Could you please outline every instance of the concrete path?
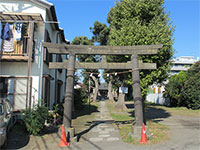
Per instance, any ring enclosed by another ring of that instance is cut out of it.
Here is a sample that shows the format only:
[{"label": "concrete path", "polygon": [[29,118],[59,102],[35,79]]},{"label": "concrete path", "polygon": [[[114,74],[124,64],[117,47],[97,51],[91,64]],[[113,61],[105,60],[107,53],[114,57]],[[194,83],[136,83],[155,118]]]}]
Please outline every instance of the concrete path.
[{"label": "concrete path", "polygon": [[98,109],[99,111],[99,112],[96,116],[96,118],[94,122],[95,126],[95,127],[90,130],[88,137],[90,142],[95,142],[100,141],[98,142],[115,141],[119,141],[120,139],[120,135],[116,125],[115,126],[114,122],[110,116],[109,112],[107,108],[106,103],[105,101],[100,101],[100,105]]}]

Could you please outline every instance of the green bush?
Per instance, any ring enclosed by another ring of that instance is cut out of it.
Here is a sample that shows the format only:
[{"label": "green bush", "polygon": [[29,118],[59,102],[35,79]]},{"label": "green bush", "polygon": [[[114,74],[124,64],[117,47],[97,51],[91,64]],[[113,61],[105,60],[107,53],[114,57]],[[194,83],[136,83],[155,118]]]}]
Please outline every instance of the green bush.
[{"label": "green bush", "polygon": [[197,61],[188,71],[184,72],[181,72],[177,75],[171,76],[171,77],[168,83],[165,88],[165,92],[164,96],[170,99],[170,105],[173,106],[177,107],[175,106],[181,107],[179,106],[184,106],[190,109],[200,109],[200,61]]},{"label": "green bush", "polygon": [[82,110],[83,109],[83,105],[88,102],[88,97],[86,92],[85,89],[81,88],[79,89],[75,89],[74,92],[74,102],[75,110]]},{"label": "green bush", "polygon": [[181,92],[181,99],[186,102],[186,107],[192,109],[200,109],[200,61],[199,61],[193,65],[187,72],[187,75],[185,80],[184,85]]},{"label": "green bush", "polygon": [[24,121],[28,132],[33,135],[38,135],[44,127],[45,125],[45,121],[48,117],[48,108],[44,106],[39,106],[35,109],[29,109],[25,110],[23,118]]},{"label": "green bush", "polygon": [[57,112],[60,116],[63,116],[64,110],[64,103],[60,103],[58,104],[54,104],[53,107],[53,111],[56,115]]},{"label": "green bush", "polygon": [[83,106],[83,103],[82,98],[83,100],[82,95],[82,90],[80,89],[75,89],[74,92],[74,104],[75,110],[81,110]]},{"label": "green bush", "polygon": [[165,91],[164,96],[170,99],[170,106],[175,107],[185,106],[185,102],[183,100],[182,102],[181,96],[181,92],[184,85],[184,82],[186,77],[186,73],[182,71],[177,75],[174,75],[170,77],[168,84],[165,87]]}]

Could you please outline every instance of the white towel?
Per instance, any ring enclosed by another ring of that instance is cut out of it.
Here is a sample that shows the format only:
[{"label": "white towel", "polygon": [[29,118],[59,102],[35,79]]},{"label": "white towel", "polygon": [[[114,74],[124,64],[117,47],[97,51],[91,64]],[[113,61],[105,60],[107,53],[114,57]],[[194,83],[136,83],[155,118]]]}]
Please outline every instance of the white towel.
[{"label": "white towel", "polygon": [[3,40],[3,44],[2,51],[7,52],[13,52],[14,50],[13,46],[14,48],[14,41],[12,37],[10,40]]},{"label": "white towel", "polygon": [[18,41],[20,41],[21,40],[21,36],[22,28],[23,23],[16,23],[14,27],[14,39]]}]

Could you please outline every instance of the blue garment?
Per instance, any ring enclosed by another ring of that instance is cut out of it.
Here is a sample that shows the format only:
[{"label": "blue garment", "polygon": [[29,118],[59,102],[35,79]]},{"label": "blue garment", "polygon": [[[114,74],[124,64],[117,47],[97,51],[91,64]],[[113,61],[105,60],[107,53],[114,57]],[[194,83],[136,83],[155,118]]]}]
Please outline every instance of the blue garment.
[{"label": "blue garment", "polygon": [[13,29],[14,25],[13,24],[9,24],[9,41],[12,37],[13,39]]},{"label": "blue garment", "polygon": [[1,38],[4,40],[9,40],[10,39],[9,36],[10,38],[9,34],[10,30],[9,23],[7,22],[4,27],[2,33]]},{"label": "blue garment", "polygon": [[12,32],[13,25],[9,25],[9,23],[7,22],[4,27],[3,31],[2,32],[1,38],[4,40],[11,40],[9,39],[13,38],[13,30]]}]

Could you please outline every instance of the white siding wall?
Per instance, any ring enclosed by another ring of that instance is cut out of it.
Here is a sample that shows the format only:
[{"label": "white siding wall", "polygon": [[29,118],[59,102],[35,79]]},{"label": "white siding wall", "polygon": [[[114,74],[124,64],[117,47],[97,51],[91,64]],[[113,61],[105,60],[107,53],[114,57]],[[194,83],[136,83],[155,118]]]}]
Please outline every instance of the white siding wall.
[{"label": "white siding wall", "polygon": [[[33,80],[32,81],[32,103],[33,105],[33,100],[37,101],[34,103],[36,103],[41,99],[42,91],[42,77],[43,71],[42,73],[43,67],[43,51],[42,42],[44,38],[44,23],[37,23],[37,29],[34,33],[35,49],[35,54],[34,61],[31,66],[31,75]],[[44,19],[45,17],[46,19],[46,8],[41,7],[32,3],[25,1],[18,1],[16,4],[16,1],[10,0],[1,0],[0,3],[0,10],[4,12],[13,12],[32,13],[40,13]],[[26,77],[27,76],[28,64],[27,62],[1,62],[0,65],[1,70],[0,71],[0,75],[13,76],[22,76]]]},{"label": "white siding wall", "polygon": [[26,1],[20,0],[16,1],[18,0],[1,0],[0,3],[0,11],[7,12],[16,12],[31,13],[39,13],[41,14],[43,18],[46,18],[46,12],[44,8],[33,3]]}]

